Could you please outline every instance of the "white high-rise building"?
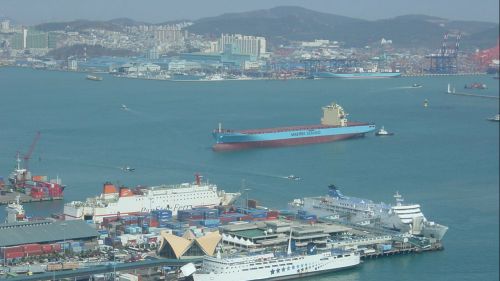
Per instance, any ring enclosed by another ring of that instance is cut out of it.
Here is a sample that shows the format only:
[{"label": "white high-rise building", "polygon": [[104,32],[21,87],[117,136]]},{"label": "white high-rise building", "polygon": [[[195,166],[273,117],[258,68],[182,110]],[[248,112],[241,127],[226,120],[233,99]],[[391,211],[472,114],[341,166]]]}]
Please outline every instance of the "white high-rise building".
[{"label": "white high-rise building", "polygon": [[24,28],[22,31],[23,45],[23,49],[27,48],[27,41],[28,29]]},{"label": "white high-rise building", "polygon": [[8,20],[2,20],[1,24],[0,25],[0,30],[3,32],[8,32],[10,29],[10,21]]},{"label": "white high-rise building", "polygon": [[239,34],[221,34],[221,37],[218,42],[217,49],[220,53],[226,51],[227,46],[237,47],[239,53],[249,55],[260,56],[266,52],[266,40],[264,37],[248,36],[243,35]]},{"label": "white high-rise building", "polygon": [[181,29],[180,27],[167,25],[168,26],[162,26],[155,30],[154,31],[154,37],[157,42],[161,43],[168,42],[172,43],[182,41],[184,38],[184,33]]}]

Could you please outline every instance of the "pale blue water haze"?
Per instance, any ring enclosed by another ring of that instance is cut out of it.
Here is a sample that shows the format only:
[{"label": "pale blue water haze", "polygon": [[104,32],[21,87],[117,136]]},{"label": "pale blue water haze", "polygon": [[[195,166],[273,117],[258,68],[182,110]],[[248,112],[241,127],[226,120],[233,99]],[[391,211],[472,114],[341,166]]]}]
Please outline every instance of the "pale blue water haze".
[{"label": "pale blue water haze", "polygon": [[[282,208],[292,199],[305,196],[326,194],[327,184],[334,183],[342,188],[345,194],[392,203],[392,195],[398,190],[408,201],[419,203],[428,218],[451,227],[444,239],[445,250],[441,252],[394,257],[368,261],[355,269],[323,276],[310,280],[454,280],[499,280],[499,124],[485,120],[499,112],[498,100],[445,95],[447,84],[452,83],[460,92],[464,84],[479,81],[487,84],[488,88],[477,93],[499,96],[498,80],[485,76],[420,77],[371,80],[298,80],[276,81],[186,82],[170,82],[120,79],[105,75],[102,82],[87,81],[83,73],[50,72],[16,68],[0,68],[0,175],[6,177],[15,165],[16,150],[26,151],[38,129],[43,135],[34,152],[31,167],[34,174],[59,175],[67,185],[66,201],[79,200],[99,194],[103,183],[107,180],[133,186],[192,181],[195,171],[224,189],[237,192],[243,179],[251,190],[249,197],[257,199],[263,205]],[[221,121],[226,128],[243,129],[320,123],[321,107],[335,100],[344,107],[352,120],[373,122],[396,133],[394,137],[380,138],[370,134],[363,138],[324,144],[222,153],[214,153],[210,148],[213,143],[211,132]],[[39,216],[62,211],[63,202],[25,204],[28,215]],[[292,181],[280,178],[290,174],[299,175],[304,180]],[[137,169],[132,173],[126,173],[119,169],[127,164]],[[413,83],[423,84],[423,88],[410,88]],[[429,108],[422,107],[424,99],[429,99]],[[121,104],[127,105],[130,111],[121,110]],[[1,207],[0,220],[5,216]]]}]

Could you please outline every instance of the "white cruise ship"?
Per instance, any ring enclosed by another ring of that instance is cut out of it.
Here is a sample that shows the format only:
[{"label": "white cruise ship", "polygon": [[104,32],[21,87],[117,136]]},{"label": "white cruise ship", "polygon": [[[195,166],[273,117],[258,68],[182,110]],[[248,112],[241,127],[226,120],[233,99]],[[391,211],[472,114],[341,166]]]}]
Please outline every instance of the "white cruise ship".
[{"label": "white cruise ship", "polygon": [[176,185],[165,185],[149,187],[140,187],[133,189],[123,187],[117,188],[111,183],[104,183],[103,192],[99,197],[89,198],[84,202],[74,201],[64,205],[64,214],[66,220],[73,220],[77,219],[92,220],[96,222],[102,222],[103,218],[120,215],[131,215],[143,212],[149,212],[153,210],[164,209],[171,210],[173,215],[176,215],[178,210],[190,209],[196,207],[212,207],[222,205],[231,205],[240,195],[240,193],[227,193],[223,190],[218,190],[216,185],[201,182],[201,177],[197,175],[195,183],[184,183]]},{"label": "white cruise ship", "polygon": [[447,231],[448,227],[427,220],[421,210],[419,204],[403,204],[404,200],[398,192],[393,196],[396,200],[396,205],[391,207],[390,211],[388,213],[384,213],[381,217],[381,223],[386,227],[395,229],[400,231],[409,232],[414,235],[419,235],[440,240],[441,240]]},{"label": "white cruise ship", "polygon": [[196,281],[222,281],[237,280],[241,281],[260,280],[284,280],[320,274],[352,267],[359,265],[360,261],[360,257],[358,253],[350,252],[341,252],[337,253],[333,250],[320,253],[313,253],[297,255],[288,254],[281,257],[271,253],[252,256],[225,258],[221,258],[219,253],[216,257],[204,257],[201,269],[190,276],[190,279]]}]

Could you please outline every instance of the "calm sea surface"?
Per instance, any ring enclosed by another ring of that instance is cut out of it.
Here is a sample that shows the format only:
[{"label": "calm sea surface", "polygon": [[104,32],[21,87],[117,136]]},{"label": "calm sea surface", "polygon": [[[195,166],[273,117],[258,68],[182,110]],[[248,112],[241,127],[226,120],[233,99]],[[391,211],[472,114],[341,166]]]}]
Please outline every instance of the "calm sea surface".
[{"label": "calm sea surface", "polygon": [[[108,181],[132,186],[187,182],[198,172],[227,191],[239,191],[243,180],[251,198],[255,198],[263,205],[284,209],[287,202],[299,197],[326,194],[328,184],[334,183],[342,188],[345,194],[392,203],[392,196],[397,190],[410,202],[421,203],[425,216],[451,228],[444,239],[445,251],[371,260],[352,270],[321,276],[310,280],[366,281],[371,280],[499,280],[499,124],[485,120],[499,112],[499,100],[445,95],[447,84],[452,83],[461,92],[464,84],[478,81],[487,84],[488,90],[474,90],[480,94],[499,96],[498,81],[489,76],[425,77],[373,80],[345,80],[178,82],[131,80],[105,76],[102,82],[87,81],[82,73],[53,72],[14,68],[0,68],[0,175],[7,177],[14,166],[16,151],[26,152],[38,129],[43,133],[30,162],[32,173],[53,176],[59,175],[67,186],[65,201],[80,200],[100,193],[103,182]],[[321,107],[333,101],[343,105],[351,120],[372,122],[396,133],[392,138],[378,138],[371,134],[363,138],[316,145],[252,150],[227,153],[214,153],[210,148],[213,143],[211,132],[221,121],[225,128],[243,129],[320,123]],[[28,215],[42,216],[61,211],[64,203],[60,202],[25,204]],[[290,174],[301,176],[303,181],[291,181],[282,178]],[[137,169],[132,173],[125,173],[119,168],[127,164]],[[420,83],[424,88],[411,88],[412,83]],[[424,99],[429,99],[429,108],[422,107]],[[120,110],[122,104],[128,105],[130,111]],[[6,215],[0,206],[0,221]]]}]

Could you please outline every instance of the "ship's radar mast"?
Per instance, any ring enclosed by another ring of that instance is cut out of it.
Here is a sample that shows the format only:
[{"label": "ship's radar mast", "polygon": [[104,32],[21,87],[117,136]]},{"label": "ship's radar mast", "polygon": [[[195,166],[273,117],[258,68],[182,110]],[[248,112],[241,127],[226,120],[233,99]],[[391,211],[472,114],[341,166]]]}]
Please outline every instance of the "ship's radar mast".
[{"label": "ship's radar mast", "polygon": [[401,206],[404,201],[403,197],[397,192],[396,193],[394,196],[394,197],[396,201],[397,206]]},{"label": "ship's radar mast", "polygon": [[341,126],[343,127],[347,125],[347,116],[348,114],[344,112],[344,109],[339,105],[335,103],[331,104],[323,107],[323,118],[321,119],[321,123],[322,125],[333,126]]}]

